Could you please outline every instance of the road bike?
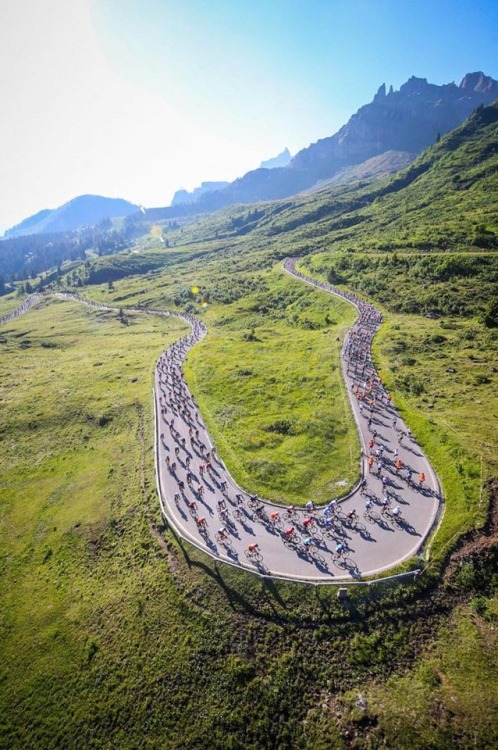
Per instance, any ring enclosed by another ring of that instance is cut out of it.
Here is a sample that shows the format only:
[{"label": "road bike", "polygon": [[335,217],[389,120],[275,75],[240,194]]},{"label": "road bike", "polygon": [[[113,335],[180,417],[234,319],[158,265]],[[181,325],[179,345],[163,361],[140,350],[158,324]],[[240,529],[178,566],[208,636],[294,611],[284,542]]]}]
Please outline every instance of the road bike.
[{"label": "road bike", "polygon": [[294,548],[301,543],[301,538],[295,531],[291,534],[287,534],[286,535],[284,531],[283,537],[283,541],[285,545],[289,547]]},{"label": "road bike", "polygon": [[393,524],[399,528],[403,527],[405,522],[401,514],[396,514],[392,512],[394,511],[388,510],[387,510],[385,514],[385,515]]},{"label": "road bike", "polygon": [[259,506],[261,502],[259,498],[256,496],[252,496],[248,499],[247,503],[248,507],[252,510],[256,510]]},{"label": "road bike", "polygon": [[284,521],[296,521],[297,518],[298,520],[299,515],[296,509],[294,508],[289,507],[283,512],[282,517]]},{"label": "road bike", "polygon": [[263,558],[262,554],[260,553],[258,549],[252,550],[247,549],[246,551],[245,549],[245,555],[248,560],[249,561],[255,564],[261,562]]},{"label": "road bike", "polygon": [[244,517],[244,513],[241,507],[237,506],[238,507],[235,507],[232,513],[235,520],[242,520]]}]

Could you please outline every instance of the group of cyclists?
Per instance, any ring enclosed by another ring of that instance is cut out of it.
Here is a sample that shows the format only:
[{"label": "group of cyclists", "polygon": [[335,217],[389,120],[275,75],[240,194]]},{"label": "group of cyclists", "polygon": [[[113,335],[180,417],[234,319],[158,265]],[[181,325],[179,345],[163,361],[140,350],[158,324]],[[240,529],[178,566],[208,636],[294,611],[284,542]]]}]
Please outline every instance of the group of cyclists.
[{"label": "group of cyclists", "polygon": [[[239,490],[225,473],[206,434],[195,402],[185,382],[182,365],[190,347],[205,335],[206,327],[192,316],[184,315],[192,328],[191,332],[169,347],[158,362],[159,406],[162,429],[161,438],[166,455],[167,470],[179,486],[174,498],[177,506],[184,502],[202,536],[207,540],[217,514],[219,525],[215,533],[216,542],[232,550],[239,531],[251,519],[261,523],[274,537],[279,537],[285,546],[309,557],[320,550],[332,552],[332,557],[337,560],[349,553],[347,532],[362,528],[357,507],[344,512],[337,500],[333,500],[324,508],[315,508],[311,501],[302,509],[289,508],[281,510]],[[349,384],[361,415],[368,425],[371,436],[368,443],[366,473],[358,494],[365,497],[364,519],[374,520],[377,507],[381,516],[400,521],[403,515],[398,504],[392,505],[396,496],[392,491],[393,477],[401,478],[414,485],[411,468],[404,462],[401,453],[410,435],[398,429],[396,412],[372,361],[371,350],[372,338],[382,322],[382,315],[376,308],[353,294],[340,291],[323,282],[313,281],[314,285],[341,295],[358,309],[359,317],[346,338],[343,350]],[[379,434],[380,424],[386,425],[386,419],[399,439],[393,449]],[[260,540],[250,541],[245,550],[246,555],[252,562],[261,560]],[[291,260],[285,266],[295,275],[309,282],[309,278],[297,272]],[[376,480],[381,484],[380,496],[370,490]],[[419,476],[419,486],[424,486],[425,476],[422,471]],[[331,549],[326,539],[333,541]]]}]

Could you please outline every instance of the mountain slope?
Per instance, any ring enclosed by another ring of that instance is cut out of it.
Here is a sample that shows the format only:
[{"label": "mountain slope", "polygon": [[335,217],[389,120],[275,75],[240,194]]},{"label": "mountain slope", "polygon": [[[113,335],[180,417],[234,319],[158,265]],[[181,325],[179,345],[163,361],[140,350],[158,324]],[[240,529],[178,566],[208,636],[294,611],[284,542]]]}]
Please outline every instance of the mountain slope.
[{"label": "mountain slope", "polygon": [[349,185],[326,187],[319,191],[252,207],[236,206],[206,217],[198,224],[183,225],[182,242],[192,240],[199,242],[215,237],[224,240],[250,235],[252,244],[260,244],[265,253],[277,257],[293,252],[305,253],[328,247],[377,248],[417,247],[421,248],[456,247],[467,245],[494,247],[498,242],[498,101],[490,106],[480,108],[464,123],[421,154],[411,165],[392,177],[363,185]]},{"label": "mountain slope", "polygon": [[418,154],[442,135],[461,124],[478,106],[490,103],[498,97],[498,82],[480,72],[465,75],[459,86],[453,83],[440,86],[428,83],[426,79],[412,77],[396,91],[391,90],[387,94],[384,83],[379,89],[372,102],[362,107],[335,135],[321,140],[298,152],[287,167],[253,170],[230,184],[227,188],[204,195],[190,207],[192,213],[208,212],[236,203],[256,202],[284,198],[310,188],[321,180],[328,180],[348,168],[390,151]]},{"label": "mountain slope", "polygon": [[12,238],[30,234],[53,233],[72,230],[98,223],[104,219],[126,216],[137,211],[138,206],[125,200],[94,195],[83,195],[77,197],[57,208],[52,210],[46,209],[24,220],[14,227],[5,232],[5,238]]}]

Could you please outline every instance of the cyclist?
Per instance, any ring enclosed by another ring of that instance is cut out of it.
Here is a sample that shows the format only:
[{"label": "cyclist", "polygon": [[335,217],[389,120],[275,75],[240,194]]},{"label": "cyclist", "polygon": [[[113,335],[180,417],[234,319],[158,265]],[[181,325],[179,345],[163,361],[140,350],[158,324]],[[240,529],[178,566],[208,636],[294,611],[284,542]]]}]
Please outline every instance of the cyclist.
[{"label": "cyclist", "polygon": [[258,551],[259,549],[259,545],[256,543],[252,543],[248,545],[248,551],[252,553]]},{"label": "cyclist", "polygon": [[335,550],[337,557],[341,557],[344,551],[345,551],[345,547],[343,543],[339,542],[336,546]]},{"label": "cyclist", "polygon": [[221,538],[222,539],[226,539],[227,537],[227,531],[226,527],[223,526],[218,529],[218,534]]},{"label": "cyclist", "polygon": [[303,528],[307,528],[313,524],[313,518],[311,517],[305,517],[303,520],[302,525],[305,527]]},{"label": "cyclist", "polygon": [[365,504],[365,513],[368,514],[369,514],[373,507],[373,502],[371,499],[367,499],[366,503]]},{"label": "cyclist", "polygon": [[356,521],[357,519],[357,513],[355,509],[353,509],[347,513],[347,516],[346,516],[349,521]]},{"label": "cyclist", "polygon": [[401,511],[398,505],[392,511],[392,515],[398,518],[401,517]]},{"label": "cyclist", "polygon": [[307,548],[311,547],[314,543],[314,541],[312,537],[311,536],[306,538],[303,541],[303,545]]},{"label": "cyclist", "polygon": [[273,512],[270,514],[270,518],[273,523],[277,523],[279,519],[279,515],[278,512]]},{"label": "cyclist", "polygon": [[289,539],[291,539],[294,535],[295,531],[294,527],[289,527],[284,530],[284,536]]},{"label": "cyclist", "polygon": [[207,522],[205,517],[200,517],[197,519],[197,523],[198,525],[201,529],[205,529],[207,525]]},{"label": "cyclist", "polygon": [[310,512],[314,510],[315,507],[313,501],[309,500],[305,505],[306,510]]},{"label": "cyclist", "polygon": [[419,484],[421,487],[424,483],[426,478],[424,472],[421,472],[419,475]]},{"label": "cyclist", "polygon": [[242,505],[244,501],[241,493],[236,493],[235,497],[236,505]]},{"label": "cyclist", "polygon": [[383,498],[382,505],[382,511],[383,515],[389,508],[390,504],[390,499],[386,494]]},{"label": "cyclist", "polygon": [[337,500],[332,500],[327,506],[325,510],[330,512],[328,513],[336,513],[338,509],[338,505]]}]

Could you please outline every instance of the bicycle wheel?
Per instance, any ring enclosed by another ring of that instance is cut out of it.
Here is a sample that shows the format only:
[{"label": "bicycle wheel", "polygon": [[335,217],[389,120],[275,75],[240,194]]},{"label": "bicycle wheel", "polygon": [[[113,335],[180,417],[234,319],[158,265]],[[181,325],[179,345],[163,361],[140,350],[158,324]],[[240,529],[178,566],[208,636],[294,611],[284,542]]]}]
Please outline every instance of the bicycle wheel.
[{"label": "bicycle wheel", "polygon": [[316,562],[321,565],[325,565],[325,557],[319,552],[315,549],[312,549],[310,553],[310,557]]},{"label": "bicycle wheel", "polygon": [[341,555],[334,555],[333,559],[333,563],[338,567],[343,568],[348,567],[349,561],[349,557],[345,554]]},{"label": "bicycle wheel", "polygon": [[295,519],[295,515],[293,512],[285,511],[282,515],[283,520],[289,522],[294,520]]}]

